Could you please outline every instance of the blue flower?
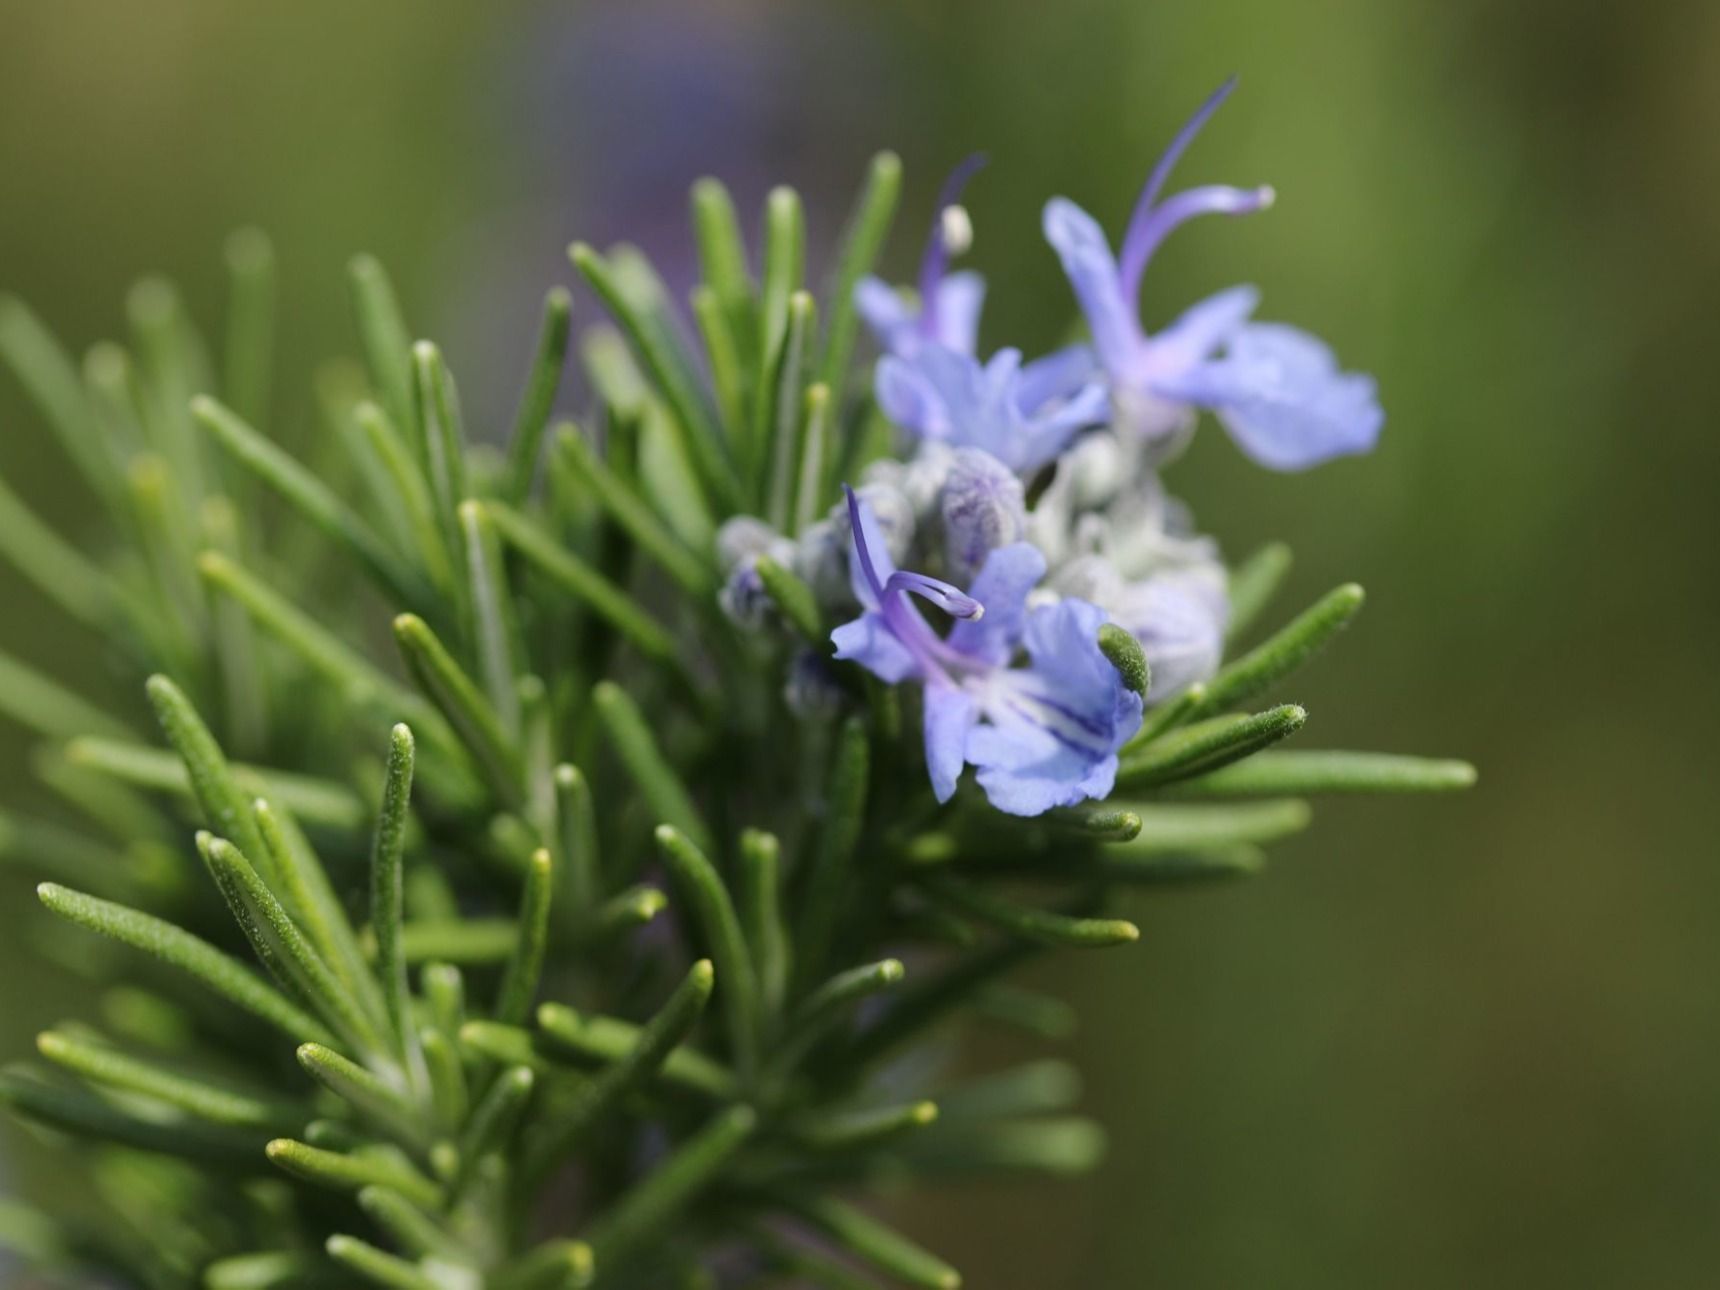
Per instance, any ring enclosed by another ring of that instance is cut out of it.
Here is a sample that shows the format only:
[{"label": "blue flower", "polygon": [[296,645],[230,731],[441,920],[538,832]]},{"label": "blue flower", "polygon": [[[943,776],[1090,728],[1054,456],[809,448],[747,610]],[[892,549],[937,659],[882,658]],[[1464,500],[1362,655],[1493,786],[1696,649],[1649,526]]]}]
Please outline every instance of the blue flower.
[{"label": "blue flower", "polygon": [[963,253],[971,241],[971,227],[957,200],[970,177],[986,162],[983,154],[974,154],[960,163],[945,181],[920,266],[917,303],[909,304],[898,291],[874,276],[862,279],[855,291],[855,306],[886,353],[908,358],[930,343],[969,356],[976,352],[979,320],[985,293],[984,278],[972,271],[948,273],[950,255]]},{"label": "blue flower", "polygon": [[[1095,642],[1105,614],[1093,604],[1071,599],[1028,609],[1028,596],[1045,572],[1044,557],[1029,543],[1016,543],[991,551],[969,594],[923,575],[897,570],[889,559],[868,509],[848,491],[853,537],[852,578],[863,613],[831,634],[838,658],[856,661],[889,684],[917,680],[923,687],[925,751],[934,793],[941,803],[952,795],[965,763],[976,767],[978,781],[994,806],[1010,814],[1031,815],[1107,794],[1114,783],[1118,749],[1141,725],[1142,699],[1126,688]],[[957,620],[947,636],[939,637],[909,597],[923,597]],[[1027,654],[1026,666],[1013,665],[1022,648]]]},{"label": "blue flower", "polygon": [[1289,325],[1248,323],[1259,296],[1251,286],[1228,289],[1197,304],[1151,337],[1140,324],[1138,302],[1142,275],[1155,250],[1176,227],[1200,214],[1244,214],[1267,208],[1274,198],[1272,188],[1197,187],[1160,200],[1160,193],[1176,161],[1234,86],[1234,79],[1221,87],[1180,131],[1151,174],[1133,212],[1118,258],[1094,219],[1067,199],[1055,198],[1044,208],[1044,233],[1061,260],[1088,322],[1098,359],[1110,379],[1117,419],[1150,440],[1171,441],[1190,427],[1194,408],[1211,409],[1244,452],[1261,464],[1280,470],[1300,470],[1334,457],[1369,451],[1384,421],[1371,377],[1342,372],[1326,345]]},{"label": "blue flower", "polygon": [[926,441],[983,449],[1017,472],[1030,473],[1054,458],[1076,432],[1104,420],[1108,403],[1095,363],[1084,347],[1076,347],[1023,366],[1020,351],[1005,348],[983,363],[977,357],[977,332],[985,285],[976,273],[948,273],[949,256],[966,248],[972,233],[958,200],[962,187],[984,161],[978,154],[959,165],[944,185],[920,268],[917,304],[910,304],[876,277],[863,280],[856,288],[855,304],[885,352],[874,377],[879,405],[895,424]]},{"label": "blue flower", "polygon": [[1018,473],[1029,474],[1055,458],[1078,431],[1104,421],[1109,399],[1090,358],[1079,346],[1023,366],[1020,350],[1004,348],[986,362],[939,345],[923,345],[910,359],[889,355],[878,362],[874,387],[879,406],[894,423],[923,439],[984,450]]}]

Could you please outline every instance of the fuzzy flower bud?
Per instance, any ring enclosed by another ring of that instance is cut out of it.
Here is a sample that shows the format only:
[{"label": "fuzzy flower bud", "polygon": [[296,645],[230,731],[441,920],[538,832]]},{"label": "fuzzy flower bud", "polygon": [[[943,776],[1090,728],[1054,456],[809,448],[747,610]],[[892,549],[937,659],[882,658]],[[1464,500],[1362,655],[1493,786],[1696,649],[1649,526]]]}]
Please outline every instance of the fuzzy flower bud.
[{"label": "fuzzy flower bud", "polygon": [[1025,490],[1016,475],[988,452],[964,447],[953,452],[951,467],[938,497],[947,567],[954,580],[964,584],[972,580],[993,550],[1020,540],[1026,530]]}]

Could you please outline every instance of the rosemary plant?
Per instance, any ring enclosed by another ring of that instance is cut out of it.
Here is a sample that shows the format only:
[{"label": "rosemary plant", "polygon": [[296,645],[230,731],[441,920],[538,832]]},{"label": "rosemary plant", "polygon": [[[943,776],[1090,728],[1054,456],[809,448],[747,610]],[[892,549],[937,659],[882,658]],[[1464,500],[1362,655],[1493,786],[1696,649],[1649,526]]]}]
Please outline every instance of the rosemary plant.
[{"label": "rosemary plant", "polygon": [[[1121,894],[1254,873],[1264,844],[1307,826],[1311,793],[1441,791],[1473,781],[1464,763],[1277,748],[1308,719],[1299,705],[1256,706],[1354,617],[1363,593],[1347,584],[1244,651],[1290,559],[1275,545],[1228,569],[1159,482],[1204,407],[1263,464],[1285,470],[1369,447],[1381,424],[1372,389],[1303,332],[1250,320],[1252,292],[1224,292],[1153,336],[1134,319],[1140,271],[1169,230],[1192,214],[1259,210],[1271,191],[1205,188],[1160,199],[1167,172],[1222,90],[1156,169],[1120,254],[1072,203],[1050,204],[1045,225],[1091,324],[1092,341],[1023,367],[1015,351],[975,357],[979,281],[947,267],[969,237],[956,176],[935,213],[916,300],[869,277],[897,203],[901,169],[888,153],[871,163],[822,303],[805,291],[803,208],[790,189],[770,194],[756,270],[723,186],[702,180],[691,200],[704,281],[690,295],[696,341],[637,249],[573,247],[571,261],[603,312],[576,344],[590,394],[580,423],[552,424],[571,340],[569,292],[551,289],[510,435],[470,435],[443,355],[408,329],[381,265],[359,257],[349,273],[361,360],[318,379],[315,435],[290,447],[271,434],[274,256],[258,232],[231,239],[225,332],[210,345],[168,283],[140,283],[127,300],[130,343],[96,345],[79,365],[19,301],[0,299],[0,353],[99,502],[109,529],[86,545],[66,541],[0,486],[0,555],[108,650],[149,705],[80,693],[0,655],[0,711],[43,740],[35,768],[67,809],[54,818],[0,815],[0,855],[36,873],[45,914],[71,926],[42,945],[89,983],[89,1015],[41,1034],[38,1060],[0,1075],[0,1097],[88,1174],[87,1204],[71,1215],[0,1205],[0,1240],[45,1274],[150,1287],[352,1285],[458,1290],[583,1286],[957,1286],[959,1273],[864,1208],[867,1190],[978,1172],[1074,1173],[1097,1163],[1104,1138],[1075,1108],[1075,1072],[1053,1059],[971,1077],[950,1070],[928,1037],[963,1013],[1045,1033],[1064,1025],[1062,1006],[1006,982],[1033,954],[1128,946],[1138,929],[1113,909]],[[861,325],[876,332],[883,359],[857,371]]]}]

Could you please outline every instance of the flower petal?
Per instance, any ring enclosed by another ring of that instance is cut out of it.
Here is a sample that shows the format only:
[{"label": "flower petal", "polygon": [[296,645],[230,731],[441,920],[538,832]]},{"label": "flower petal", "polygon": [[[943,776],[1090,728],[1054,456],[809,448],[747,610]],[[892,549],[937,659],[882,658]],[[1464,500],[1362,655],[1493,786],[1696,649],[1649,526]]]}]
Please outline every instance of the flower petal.
[{"label": "flower petal", "polygon": [[902,644],[881,614],[868,610],[858,618],[833,629],[830,639],[836,647],[835,658],[858,662],[886,683],[895,684],[919,675],[919,665],[913,654]]},{"label": "flower petal", "polygon": [[1384,419],[1372,377],[1339,371],[1330,348],[1313,336],[1284,324],[1251,324],[1239,330],[1224,359],[1200,365],[1155,387],[1162,393],[1214,410],[1235,442],[1254,460],[1275,470],[1299,471],[1338,456],[1365,453],[1374,447]]},{"label": "flower petal", "polygon": [[1018,542],[992,551],[970,589],[970,595],[984,606],[984,616],[955,623],[946,642],[957,651],[1000,667],[1008,664],[1021,640],[1025,626],[1027,596],[1045,574],[1046,560],[1037,548],[1026,542]]},{"label": "flower petal", "polygon": [[923,729],[928,770],[936,798],[941,804],[953,795],[963,767],[968,736],[974,721],[975,707],[973,699],[961,689],[949,684],[932,684],[925,687]]},{"label": "flower petal", "polygon": [[1107,369],[1116,377],[1128,371],[1139,356],[1142,343],[1135,304],[1124,295],[1117,264],[1102,230],[1093,218],[1068,199],[1054,198],[1045,206],[1042,223],[1044,235],[1057,252],[1091,330],[1096,350]]}]

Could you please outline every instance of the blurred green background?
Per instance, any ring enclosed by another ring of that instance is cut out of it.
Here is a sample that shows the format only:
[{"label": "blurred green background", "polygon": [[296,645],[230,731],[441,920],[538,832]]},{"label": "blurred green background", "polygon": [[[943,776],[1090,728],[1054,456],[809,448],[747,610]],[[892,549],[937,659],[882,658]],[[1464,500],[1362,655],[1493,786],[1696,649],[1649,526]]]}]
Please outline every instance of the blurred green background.
[{"label": "blurred green background", "polygon": [[[1040,203],[1065,192],[1117,228],[1158,149],[1202,96],[1232,70],[1243,84],[1185,163],[1179,178],[1277,185],[1273,213],[1181,232],[1147,277],[1150,317],[1237,280],[1263,287],[1263,315],[1302,322],[1380,378],[1389,424],[1377,454],[1295,478],[1265,475],[1207,433],[1171,481],[1234,554],[1279,535],[1297,549],[1292,600],[1353,577],[1371,589],[1368,612],[1292,696],[1311,707],[1308,743],[1464,755],[1482,766],[1482,786],[1464,799],[1337,804],[1257,882],[1143,903],[1140,947],[1059,965],[1046,977],[1083,1012],[1072,1055],[1090,1074],[1089,1107],[1114,1129],[1107,1169],[1073,1186],[991,1187],[914,1204],[906,1218],[983,1287],[1708,1286],[1720,1267],[1720,691],[1711,672],[1720,612],[1720,5],[1579,0],[1277,0],[742,3],[439,6],[5,1],[0,8],[0,288],[18,292],[80,347],[120,328],[123,288],[144,269],[172,273],[206,314],[216,307],[220,238],[244,221],[266,225],[282,253],[289,405],[303,410],[310,364],[349,347],[342,266],[360,248],[390,263],[416,324],[443,339],[481,420],[501,421],[545,282],[570,279],[561,250],[571,237],[637,236],[672,264],[687,254],[681,194],[708,170],[755,199],[773,179],[803,185],[826,240],[871,150],[895,146],[909,163],[910,197],[892,254],[905,267],[942,170],[975,146],[994,158],[972,193],[977,264],[992,276],[987,342],[1048,346],[1069,324],[1067,295],[1037,229]],[[0,892],[5,1057],[70,1007],[64,985],[23,962],[18,929],[39,924],[25,882],[8,876]],[[0,384],[0,471],[46,513],[75,531],[86,503],[10,381]],[[0,570],[6,649],[97,685],[100,653]],[[27,763],[15,731],[0,729],[0,773],[16,785]]]}]

